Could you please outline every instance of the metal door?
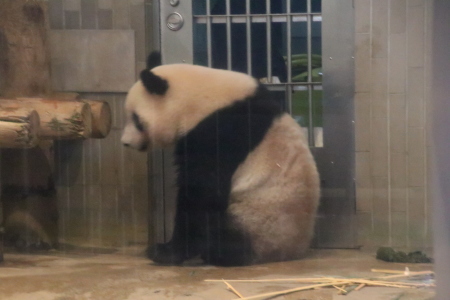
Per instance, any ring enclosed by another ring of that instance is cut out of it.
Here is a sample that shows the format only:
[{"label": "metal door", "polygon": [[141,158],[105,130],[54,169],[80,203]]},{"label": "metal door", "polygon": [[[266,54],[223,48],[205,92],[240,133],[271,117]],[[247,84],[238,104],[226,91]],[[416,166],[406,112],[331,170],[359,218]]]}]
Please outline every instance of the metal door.
[{"label": "metal door", "polygon": [[[161,39],[153,41],[157,48],[161,48],[163,63],[191,63],[244,72],[254,76],[266,84],[287,111],[303,126],[319,168],[322,184],[322,195],[314,243],[315,247],[352,248],[356,247],[354,172],[354,136],[353,101],[354,85],[353,64],[353,0],[160,0],[153,1],[154,31],[154,39],[159,35]],[[173,226],[174,202],[176,192],[170,151],[153,152],[153,178],[156,203],[155,227],[153,240],[158,242],[169,241]]]}]

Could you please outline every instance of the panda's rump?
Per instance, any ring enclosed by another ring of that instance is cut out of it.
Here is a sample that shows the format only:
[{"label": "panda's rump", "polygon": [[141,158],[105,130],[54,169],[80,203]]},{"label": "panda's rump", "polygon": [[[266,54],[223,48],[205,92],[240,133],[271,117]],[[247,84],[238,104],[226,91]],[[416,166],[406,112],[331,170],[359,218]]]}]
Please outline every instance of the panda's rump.
[{"label": "panda's rump", "polygon": [[262,141],[239,167],[233,176],[228,213],[236,226],[245,232],[252,240],[252,245],[258,261],[291,259],[298,257],[307,249],[311,238],[319,196],[319,179],[313,158],[301,129],[289,115],[285,114],[276,120]]}]

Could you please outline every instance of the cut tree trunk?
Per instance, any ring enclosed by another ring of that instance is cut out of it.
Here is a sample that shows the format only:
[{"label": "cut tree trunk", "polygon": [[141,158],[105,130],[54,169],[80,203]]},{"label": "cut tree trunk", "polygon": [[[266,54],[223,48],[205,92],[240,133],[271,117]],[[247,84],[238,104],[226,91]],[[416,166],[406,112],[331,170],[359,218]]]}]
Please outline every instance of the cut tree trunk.
[{"label": "cut tree trunk", "polygon": [[38,142],[38,135],[40,123],[38,114],[34,109],[28,108],[2,108],[0,104],[0,148],[31,148],[36,146]]},{"label": "cut tree trunk", "polygon": [[51,91],[50,66],[50,58],[48,44],[48,34],[47,36],[48,22],[46,16],[46,1],[32,0],[0,0],[0,94],[6,97],[31,96],[48,95]]},{"label": "cut tree trunk", "polygon": [[107,102],[103,101],[95,100],[82,99],[78,93],[54,93],[49,97],[52,99],[57,99],[63,101],[79,101],[87,103],[90,105],[92,114],[92,132],[90,138],[94,138],[98,139],[105,138],[109,133],[111,129],[112,123],[112,114],[110,106]]},{"label": "cut tree trunk", "polygon": [[0,100],[0,106],[11,107],[25,107],[35,109],[38,113],[41,121],[39,135],[40,139],[72,139],[87,138],[91,136],[92,130],[92,115],[90,105],[86,103],[77,101],[63,101],[54,99],[34,98],[19,98],[15,99]]},{"label": "cut tree trunk", "polygon": [[111,111],[110,107],[108,103],[103,101],[89,100],[82,100],[90,105],[92,114],[92,129],[91,138],[105,138],[109,134],[111,127],[112,120],[111,115]]}]

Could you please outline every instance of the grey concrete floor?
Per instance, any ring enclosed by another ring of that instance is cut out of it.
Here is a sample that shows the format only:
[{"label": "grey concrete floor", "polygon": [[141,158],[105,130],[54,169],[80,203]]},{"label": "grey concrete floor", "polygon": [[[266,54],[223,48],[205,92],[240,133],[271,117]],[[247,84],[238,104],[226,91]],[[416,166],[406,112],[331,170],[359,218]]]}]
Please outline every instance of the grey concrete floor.
[{"label": "grey concrete floor", "polygon": [[[127,250],[103,255],[97,251],[73,252],[63,253],[55,251],[44,254],[5,254],[5,260],[0,266],[0,300],[71,300],[75,299],[90,300],[134,300],[161,299],[198,300],[202,299],[223,300],[239,298],[228,290],[222,282],[205,282],[204,279],[257,279],[329,276],[360,277],[374,277],[371,268],[403,270],[407,265],[411,271],[432,269],[432,265],[421,264],[413,265],[385,263],[375,259],[373,253],[354,250],[313,250],[305,259],[289,262],[264,264],[246,267],[223,268],[203,265],[193,262],[180,266],[173,267],[155,266],[142,255],[142,249]],[[433,288],[409,289],[374,287],[366,287],[358,291],[354,291],[345,296],[339,295],[337,289],[329,288],[299,292],[270,299],[307,300],[426,300],[433,299],[434,292]],[[286,283],[231,283],[242,295],[246,296],[298,287],[302,285]]]}]

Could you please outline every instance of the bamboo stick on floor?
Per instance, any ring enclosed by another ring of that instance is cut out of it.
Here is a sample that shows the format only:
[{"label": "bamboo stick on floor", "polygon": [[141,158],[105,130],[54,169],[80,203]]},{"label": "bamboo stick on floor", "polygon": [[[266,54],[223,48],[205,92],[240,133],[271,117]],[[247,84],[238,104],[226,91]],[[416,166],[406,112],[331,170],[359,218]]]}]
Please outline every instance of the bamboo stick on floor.
[{"label": "bamboo stick on floor", "polygon": [[222,279],[223,282],[227,285],[228,289],[229,289],[238,296],[240,297],[238,298],[244,298],[244,296],[237,291],[233,286],[226,281]]},{"label": "bamboo stick on floor", "polygon": [[[336,284],[334,283],[325,283],[323,284],[319,284],[302,287],[285,290],[276,292],[272,292],[263,294],[256,295],[244,298],[240,298],[243,300],[248,300],[265,298],[270,297],[279,296],[288,294],[300,291],[307,290],[324,287],[330,287]],[[342,282],[342,284],[347,284],[351,282],[349,282]],[[240,299],[235,299],[238,300]]]}]

